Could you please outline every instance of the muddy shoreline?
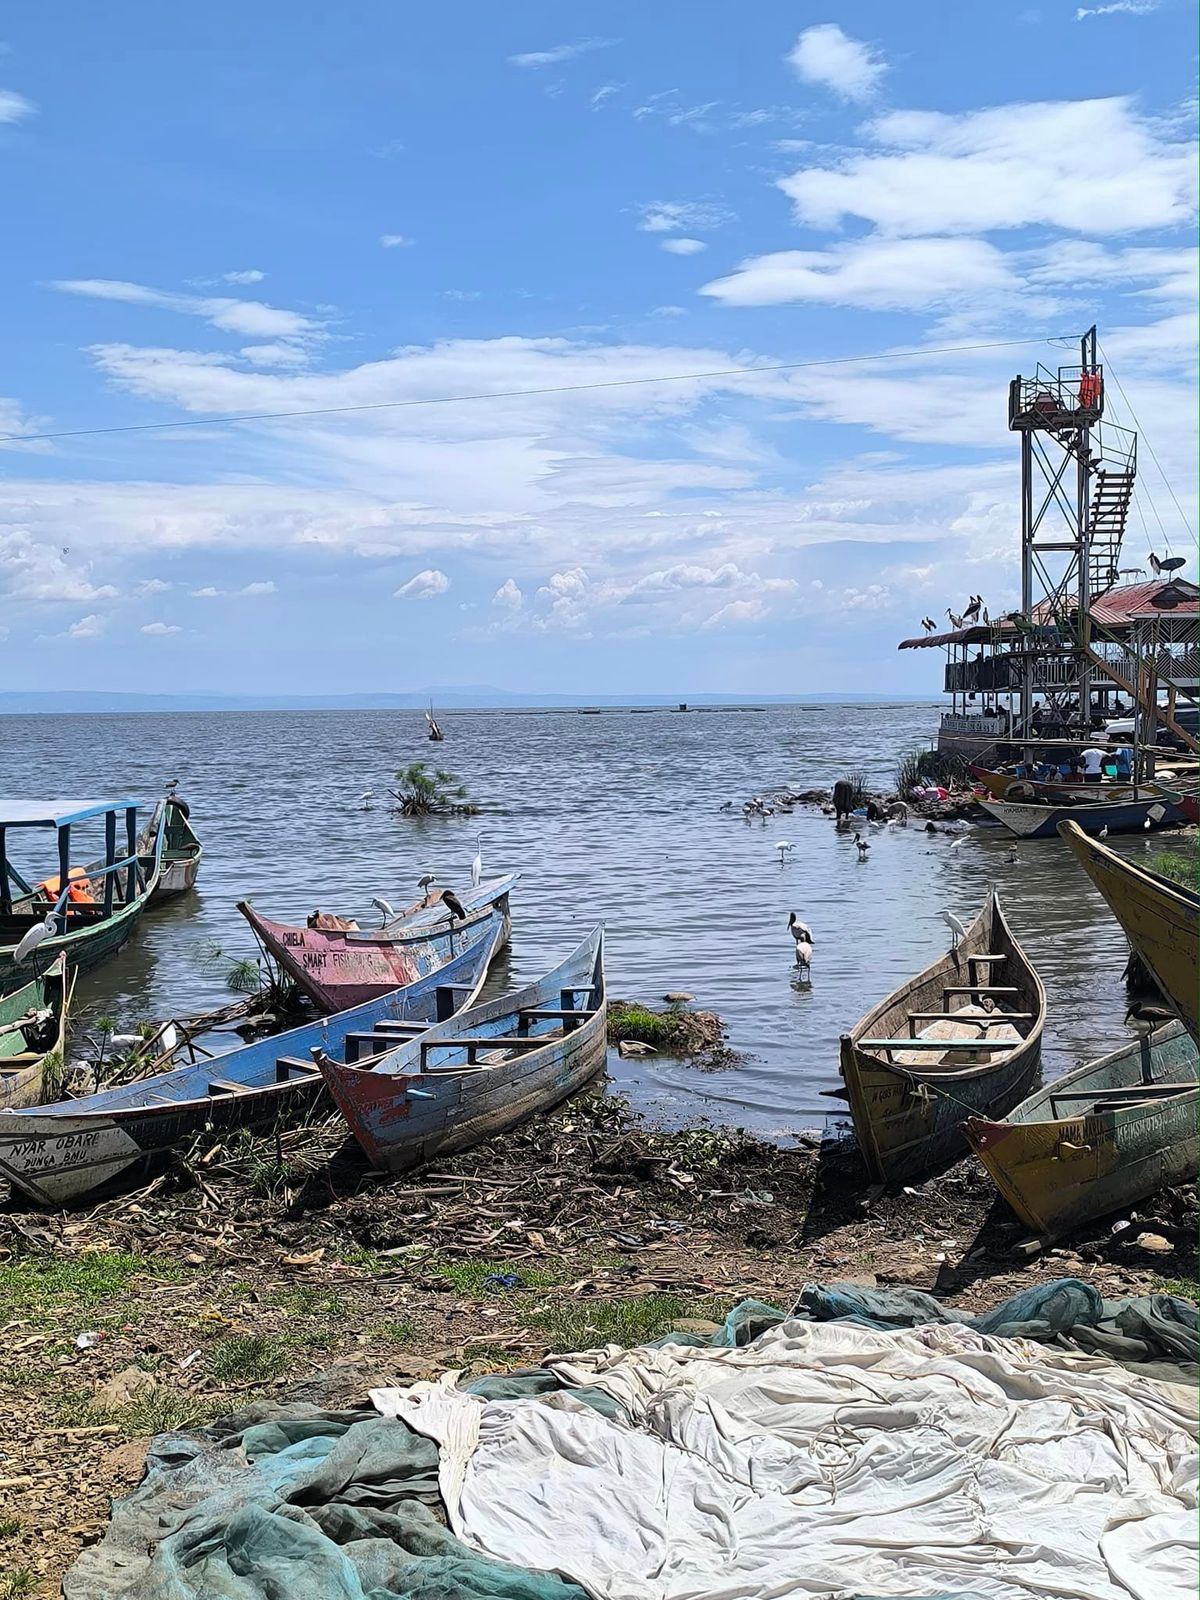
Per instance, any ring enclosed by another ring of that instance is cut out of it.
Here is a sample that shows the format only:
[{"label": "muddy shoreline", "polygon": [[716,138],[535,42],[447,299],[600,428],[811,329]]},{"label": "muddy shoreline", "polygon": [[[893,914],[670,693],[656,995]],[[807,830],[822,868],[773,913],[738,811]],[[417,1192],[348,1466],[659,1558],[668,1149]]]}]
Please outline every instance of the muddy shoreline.
[{"label": "muddy shoreline", "polygon": [[849,1281],[917,1286],[964,1310],[981,1311],[1038,1281],[1079,1276],[1109,1297],[1150,1292],[1166,1283],[1196,1293],[1196,1190],[1167,1191],[1137,1213],[1098,1222],[1047,1250],[1032,1243],[971,1159],[899,1193],[871,1185],[854,1150],[803,1143],[787,1148],[707,1128],[657,1132],[613,1098],[592,1092],[507,1136],[398,1180],[371,1172],[335,1117],[272,1139],[200,1140],[151,1185],[77,1212],[41,1213],[12,1200],[0,1207],[0,1398],[11,1421],[0,1472],[13,1513],[0,1527],[0,1571],[29,1574],[21,1594],[50,1596],[79,1548],[102,1532],[110,1499],[136,1484],[153,1433],[202,1423],[261,1397],[301,1397],[335,1405],[363,1397],[368,1387],[460,1368],[473,1374],[537,1363],[547,1351],[650,1339],[681,1323],[709,1327],[742,1297],[790,1307],[805,1282]]}]

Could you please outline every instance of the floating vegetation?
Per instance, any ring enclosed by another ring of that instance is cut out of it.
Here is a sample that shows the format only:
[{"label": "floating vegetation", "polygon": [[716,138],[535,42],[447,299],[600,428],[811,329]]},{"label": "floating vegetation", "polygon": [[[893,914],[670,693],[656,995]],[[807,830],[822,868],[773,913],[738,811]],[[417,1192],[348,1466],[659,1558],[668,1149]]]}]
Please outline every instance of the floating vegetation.
[{"label": "floating vegetation", "polygon": [[712,1011],[687,1009],[684,998],[667,996],[668,1003],[664,1009],[658,1010],[636,1002],[618,1000],[608,1003],[608,1039],[624,1057],[655,1053],[678,1058],[690,1058],[706,1069],[723,1068],[738,1064],[743,1057],[724,1046],[725,1028],[720,1018]]},{"label": "floating vegetation", "polygon": [[417,760],[395,775],[398,787],[390,791],[395,803],[394,814],[408,816],[431,815],[474,815],[478,808],[468,802],[467,791],[454,774],[442,769],[431,770],[425,761]]}]

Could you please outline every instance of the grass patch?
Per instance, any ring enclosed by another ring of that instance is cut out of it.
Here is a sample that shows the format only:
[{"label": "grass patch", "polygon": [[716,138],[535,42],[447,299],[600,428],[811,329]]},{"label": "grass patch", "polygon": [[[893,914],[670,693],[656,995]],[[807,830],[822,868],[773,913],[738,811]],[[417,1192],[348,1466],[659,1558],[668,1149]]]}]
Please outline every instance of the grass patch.
[{"label": "grass patch", "polygon": [[608,1014],[608,1038],[613,1044],[627,1039],[644,1043],[667,1055],[684,1056],[713,1050],[721,1045],[723,1030],[720,1021],[712,1012],[687,1010],[682,1004],[674,1004],[660,1011],[632,1002],[617,1000],[610,1004]]},{"label": "grass patch", "polygon": [[12,1538],[21,1532],[23,1525],[19,1518],[7,1518],[0,1521],[0,1539]]},{"label": "grass patch", "polygon": [[676,1321],[682,1318],[703,1318],[719,1321],[726,1313],[727,1303],[714,1297],[689,1299],[667,1294],[650,1294],[638,1298],[594,1301],[566,1300],[544,1306],[531,1315],[531,1320],[545,1333],[549,1350],[560,1352],[590,1348],[610,1343],[629,1347],[647,1343],[670,1331]]},{"label": "grass patch", "polygon": [[36,1579],[32,1570],[26,1567],[22,1567],[0,1576],[0,1600],[19,1600],[33,1593],[36,1585]]},{"label": "grass patch", "polygon": [[1200,1282],[1189,1279],[1166,1279],[1158,1281],[1157,1291],[1196,1303],[1200,1303]]},{"label": "grass patch", "polygon": [[392,1343],[404,1345],[412,1343],[418,1336],[418,1328],[410,1318],[399,1318],[375,1325],[371,1331],[374,1336]]},{"label": "grass patch", "polygon": [[133,1279],[145,1275],[161,1281],[177,1282],[188,1276],[185,1268],[179,1263],[120,1252],[95,1252],[71,1260],[45,1256],[29,1256],[0,1266],[0,1315],[22,1315],[70,1306],[89,1307],[126,1293]]},{"label": "grass patch", "polygon": [[[517,1292],[522,1289],[551,1287],[566,1280],[564,1270],[543,1270],[523,1264],[488,1261],[439,1261],[428,1262],[424,1269],[426,1273],[448,1279],[457,1291],[479,1298],[487,1295]],[[509,1289],[487,1280],[509,1276],[513,1274],[519,1275],[520,1282]]]},{"label": "grass patch", "polygon": [[232,1335],[213,1342],[206,1353],[205,1367],[209,1376],[224,1387],[265,1384],[282,1375],[288,1369],[291,1344],[284,1336],[265,1334]]},{"label": "grass patch", "polygon": [[1188,841],[1182,850],[1162,851],[1152,856],[1149,864],[1152,871],[1196,893],[1200,893],[1200,851],[1194,841]]},{"label": "grass patch", "polygon": [[900,757],[894,770],[895,791],[903,798],[907,797],[913,788],[937,785],[948,788],[964,784],[968,776],[966,765],[961,758],[945,752],[925,749],[910,751]]}]

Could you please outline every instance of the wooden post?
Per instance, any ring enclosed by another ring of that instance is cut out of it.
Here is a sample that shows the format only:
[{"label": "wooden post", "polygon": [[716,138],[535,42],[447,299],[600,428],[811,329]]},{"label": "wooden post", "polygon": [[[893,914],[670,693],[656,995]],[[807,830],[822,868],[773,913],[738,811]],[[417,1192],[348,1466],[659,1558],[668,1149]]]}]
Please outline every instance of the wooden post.
[{"label": "wooden post", "polygon": [[[58,829],[59,879],[59,894],[66,890],[69,882],[70,842],[70,824],[65,824]],[[62,910],[59,916],[59,933],[66,934],[69,899],[64,901]]]},{"label": "wooden post", "polygon": [[115,885],[115,875],[112,869],[116,860],[116,813],[109,811],[105,817],[105,855],[104,914],[107,919],[112,914]]},{"label": "wooden post", "polygon": [[8,860],[6,850],[6,829],[0,825],[0,914],[7,916],[11,913],[12,905]]},{"label": "wooden post", "polygon": [[130,859],[130,864],[127,870],[126,891],[125,898],[126,904],[132,903],[137,893],[137,864],[136,860],[137,816],[136,807],[126,807],[126,833],[127,855]]}]

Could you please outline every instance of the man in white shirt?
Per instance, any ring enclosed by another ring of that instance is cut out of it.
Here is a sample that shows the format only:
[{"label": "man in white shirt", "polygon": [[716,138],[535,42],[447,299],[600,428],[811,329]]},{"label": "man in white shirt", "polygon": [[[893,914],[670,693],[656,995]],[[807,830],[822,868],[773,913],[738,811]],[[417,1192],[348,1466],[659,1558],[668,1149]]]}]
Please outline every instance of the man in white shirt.
[{"label": "man in white shirt", "polygon": [[1083,751],[1081,758],[1083,765],[1085,783],[1101,783],[1103,764],[1108,755],[1106,750],[1093,747]]}]

